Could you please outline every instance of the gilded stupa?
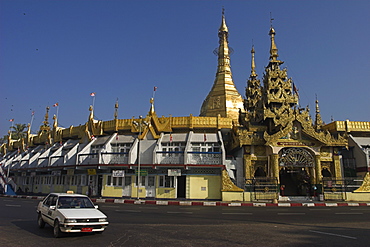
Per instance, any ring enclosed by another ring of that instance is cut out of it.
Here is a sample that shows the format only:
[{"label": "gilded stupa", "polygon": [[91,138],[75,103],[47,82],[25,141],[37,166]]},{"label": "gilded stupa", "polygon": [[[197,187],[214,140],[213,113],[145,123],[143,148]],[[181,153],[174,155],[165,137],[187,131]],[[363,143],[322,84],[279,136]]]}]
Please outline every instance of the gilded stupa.
[{"label": "gilded stupa", "polygon": [[236,121],[238,120],[239,116],[239,111],[244,111],[243,98],[237,90],[233,81],[230,63],[230,56],[231,50],[228,44],[228,28],[226,24],[225,16],[223,10],[222,16],[222,20],[221,25],[218,32],[219,40],[219,45],[217,54],[218,56],[218,65],[216,75],[213,86],[208,95],[204,101],[201,108],[200,116],[215,117],[219,115],[222,117],[228,117]]}]

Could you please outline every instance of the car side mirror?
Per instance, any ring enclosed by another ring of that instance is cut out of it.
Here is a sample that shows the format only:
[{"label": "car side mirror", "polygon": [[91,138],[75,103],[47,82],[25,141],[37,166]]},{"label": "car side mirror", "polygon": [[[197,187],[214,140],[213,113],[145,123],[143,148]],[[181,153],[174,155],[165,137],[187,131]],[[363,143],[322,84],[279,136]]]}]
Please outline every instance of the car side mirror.
[{"label": "car side mirror", "polygon": [[98,209],[98,205],[94,205],[95,208]]},{"label": "car side mirror", "polygon": [[50,206],[49,209],[51,210],[55,210],[56,208],[55,204],[54,206]]}]

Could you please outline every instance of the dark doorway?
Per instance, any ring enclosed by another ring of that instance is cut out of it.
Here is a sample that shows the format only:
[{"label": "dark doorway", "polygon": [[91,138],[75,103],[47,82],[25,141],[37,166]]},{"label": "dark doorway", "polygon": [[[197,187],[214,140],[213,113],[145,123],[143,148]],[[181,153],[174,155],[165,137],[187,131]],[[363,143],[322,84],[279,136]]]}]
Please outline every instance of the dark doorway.
[{"label": "dark doorway", "polygon": [[255,172],[254,175],[254,177],[266,177],[266,173],[262,167],[258,167]]},{"label": "dark doorway", "polygon": [[325,177],[332,177],[332,175],[330,171],[326,168],[325,167],[322,171],[322,176]]},{"label": "dark doorway", "polygon": [[102,175],[98,175],[98,187],[97,196],[101,197],[102,193],[102,189],[103,177]]},{"label": "dark doorway", "polygon": [[178,176],[177,179],[177,198],[185,198],[186,196],[186,176]]},{"label": "dark doorway", "polygon": [[311,193],[311,189],[310,178],[308,174],[305,169],[301,168],[290,168],[284,167],[280,172],[281,195],[284,196],[309,196]]}]

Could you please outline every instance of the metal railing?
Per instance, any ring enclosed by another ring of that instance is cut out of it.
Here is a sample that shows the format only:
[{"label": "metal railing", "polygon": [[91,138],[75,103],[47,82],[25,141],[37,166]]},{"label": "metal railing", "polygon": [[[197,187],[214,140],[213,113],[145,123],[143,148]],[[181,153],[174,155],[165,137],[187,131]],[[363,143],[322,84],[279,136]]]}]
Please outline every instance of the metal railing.
[{"label": "metal railing", "polygon": [[252,193],[252,199],[256,201],[263,200],[273,200],[278,199],[279,193],[278,186],[278,182],[277,178],[263,177],[258,177],[256,178],[250,179],[246,179],[245,190]]},{"label": "metal railing", "polygon": [[362,185],[363,180],[355,177],[350,177],[339,179],[333,178],[329,177],[331,178],[323,178],[321,182],[322,186],[322,191],[324,196],[324,200],[346,200],[346,192],[352,192],[357,189]]},{"label": "metal railing", "polygon": [[187,162],[190,164],[222,164],[222,153],[220,152],[188,152],[189,161]]}]

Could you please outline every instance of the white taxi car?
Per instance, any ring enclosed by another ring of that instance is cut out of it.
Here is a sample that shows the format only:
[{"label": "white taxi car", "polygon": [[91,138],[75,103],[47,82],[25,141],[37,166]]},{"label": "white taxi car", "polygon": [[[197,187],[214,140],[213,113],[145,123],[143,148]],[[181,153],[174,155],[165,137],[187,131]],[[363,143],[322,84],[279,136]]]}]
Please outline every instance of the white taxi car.
[{"label": "white taxi car", "polygon": [[44,228],[45,222],[54,228],[54,237],[61,237],[64,232],[91,232],[102,233],[108,225],[109,223],[106,215],[99,210],[97,208],[87,196],[78,194],[68,193],[50,193],[44,200],[39,203],[37,208],[38,220],[37,220],[39,228]]}]

